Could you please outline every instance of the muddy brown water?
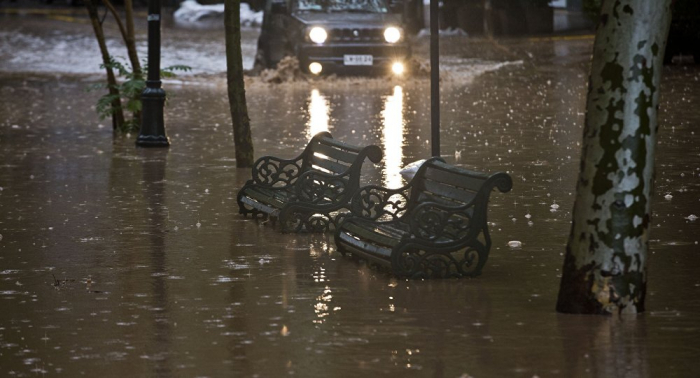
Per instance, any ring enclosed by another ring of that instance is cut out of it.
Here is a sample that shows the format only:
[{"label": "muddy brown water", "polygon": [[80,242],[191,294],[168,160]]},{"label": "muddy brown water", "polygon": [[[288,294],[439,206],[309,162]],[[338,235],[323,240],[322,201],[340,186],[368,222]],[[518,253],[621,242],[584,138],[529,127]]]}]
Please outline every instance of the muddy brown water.
[{"label": "muddy brown water", "polygon": [[[569,231],[583,122],[590,39],[501,41],[501,47],[453,37],[444,47],[446,67],[442,89],[442,153],[449,162],[483,171],[509,171],[515,182],[510,194],[493,193],[489,209],[493,246],[482,277],[459,280],[406,281],[339,255],[328,235],[281,235],[271,226],[238,216],[235,195],[251,173],[235,166],[224,76],[190,77],[163,84],[170,97],[165,118],[172,146],[166,150],[134,148],[134,135],[113,137],[109,122],[98,120],[92,109],[96,94],[84,90],[96,78],[90,74],[38,74],[6,69],[0,79],[0,376],[155,376],[159,377],[280,376],[535,377],[694,377],[700,375],[700,277],[700,224],[689,216],[700,216],[700,139],[697,134],[700,68],[677,65],[664,69],[646,314],[621,318],[560,315],[554,311],[564,250]],[[423,78],[319,80],[274,86],[249,79],[246,87],[257,155],[295,156],[315,132],[327,129],[337,138],[355,144],[378,144],[385,152],[383,163],[367,167],[364,183],[401,186],[400,167],[430,154],[429,82]],[[508,248],[508,241],[522,241],[522,248]]]}]

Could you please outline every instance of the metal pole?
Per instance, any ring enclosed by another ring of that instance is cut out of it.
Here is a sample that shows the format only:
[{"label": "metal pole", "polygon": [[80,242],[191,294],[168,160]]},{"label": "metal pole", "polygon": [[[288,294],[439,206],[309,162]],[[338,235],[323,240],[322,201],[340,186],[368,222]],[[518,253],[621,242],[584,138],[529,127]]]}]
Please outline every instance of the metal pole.
[{"label": "metal pole", "polygon": [[142,122],[139,135],[136,141],[136,145],[142,147],[168,147],[170,143],[165,131],[163,111],[166,95],[165,91],[161,88],[160,71],[160,53],[161,39],[160,32],[161,26],[160,22],[161,18],[161,0],[149,0],[148,9],[148,69],[146,87],[142,93],[141,98],[143,107],[142,116]]},{"label": "metal pole", "polygon": [[430,56],[431,78],[431,138],[432,156],[440,156],[440,103],[439,82],[440,78],[439,71],[439,27],[438,22],[439,4],[439,0],[430,0]]}]

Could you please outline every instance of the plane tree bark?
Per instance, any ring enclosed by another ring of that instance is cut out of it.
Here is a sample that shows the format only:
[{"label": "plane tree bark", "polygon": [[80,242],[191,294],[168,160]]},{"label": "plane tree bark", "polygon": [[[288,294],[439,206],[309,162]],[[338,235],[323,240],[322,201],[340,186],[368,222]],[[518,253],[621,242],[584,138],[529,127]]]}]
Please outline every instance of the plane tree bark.
[{"label": "plane tree bark", "polygon": [[671,18],[671,0],[604,0],[596,35],[589,83],[580,172],[578,180],[571,232],[568,241],[556,311],[567,313],[597,314],[638,313],[644,311],[647,282],[647,264],[655,148],[658,128],[657,113],[659,102],[659,88],[665,45]]},{"label": "plane tree bark", "polygon": [[236,167],[251,167],[254,162],[254,152],[245,92],[241,45],[240,0],[225,0],[224,7],[225,36],[227,65],[227,77],[229,104],[232,120],[234,138]]}]

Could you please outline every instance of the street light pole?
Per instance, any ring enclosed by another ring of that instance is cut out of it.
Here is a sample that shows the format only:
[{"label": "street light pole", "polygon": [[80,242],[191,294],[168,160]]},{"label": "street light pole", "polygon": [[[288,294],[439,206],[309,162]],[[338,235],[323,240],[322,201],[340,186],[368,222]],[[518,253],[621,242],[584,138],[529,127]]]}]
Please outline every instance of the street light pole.
[{"label": "street light pole", "polygon": [[430,0],[430,57],[431,79],[431,138],[432,156],[436,157],[440,157],[440,109],[439,76],[439,27],[438,22],[439,4],[439,0]]},{"label": "street light pole", "polygon": [[136,145],[142,147],[168,147],[170,143],[165,131],[164,118],[163,110],[166,96],[165,91],[161,88],[160,71],[160,51],[161,39],[160,32],[161,26],[160,22],[161,18],[161,0],[149,0],[148,7],[148,69],[146,87],[143,91],[141,96],[142,106],[142,121],[139,135],[136,141]]}]

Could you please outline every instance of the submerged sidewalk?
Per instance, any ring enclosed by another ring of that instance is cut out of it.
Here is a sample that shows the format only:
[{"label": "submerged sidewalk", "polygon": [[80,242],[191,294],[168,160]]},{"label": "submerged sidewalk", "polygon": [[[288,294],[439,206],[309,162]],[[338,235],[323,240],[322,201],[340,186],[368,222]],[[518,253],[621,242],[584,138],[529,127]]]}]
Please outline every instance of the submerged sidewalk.
[{"label": "submerged sidewalk", "polygon": [[[668,67],[664,73],[647,306],[645,315],[621,318],[564,316],[553,311],[571,214],[583,122],[590,40],[498,41],[527,60],[471,75],[484,60],[475,60],[468,41],[456,40],[444,62],[459,69],[443,84],[442,151],[449,162],[486,171],[507,170],[515,180],[512,193],[493,196],[489,208],[493,246],[482,276],[472,280],[403,281],[340,255],[328,235],[280,234],[270,225],[238,216],[234,195],[251,174],[235,165],[225,85],[218,79],[190,79],[165,87],[170,97],[165,120],[173,146],[166,150],[135,148],[133,135],[113,137],[108,121],[101,121],[92,113],[96,94],[84,92],[91,77],[0,72],[0,376],[64,375],[151,376],[349,377],[367,375],[422,377],[582,376],[693,377],[700,373],[697,355],[700,318],[699,285],[698,223],[689,216],[700,215],[700,136],[693,129],[699,118],[698,67]],[[255,84],[246,89],[257,155],[295,156],[314,133],[327,128],[338,139],[355,144],[378,144],[386,154],[383,163],[366,171],[365,183],[401,186],[400,167],[429,154],[429,81],[420,78],[403,80],[335,80],[279,85]],[[522,248],[509,248],[508,241],[521,241]]]}]

